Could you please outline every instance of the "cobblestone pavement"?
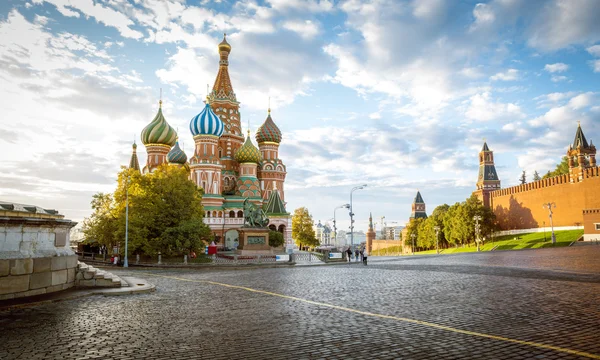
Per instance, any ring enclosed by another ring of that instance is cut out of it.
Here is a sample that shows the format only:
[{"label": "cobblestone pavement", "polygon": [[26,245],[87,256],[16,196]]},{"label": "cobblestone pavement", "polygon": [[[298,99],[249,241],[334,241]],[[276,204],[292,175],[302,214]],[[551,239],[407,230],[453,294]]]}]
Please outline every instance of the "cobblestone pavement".
[{"label": "cobblestone pavement", "polygon": [[122,297],[92,297],[0,312],[0,359],[364,359],[553,359],[600,358],[600,251],[599,247],[568,248],[421,258],[373,259],[367,267],[360,264],[295,268],[275,268],[244,270],[195,270],[183,269],[115,270],[120,275],[130,275],[147,279],[158,285],[155,293]]}]

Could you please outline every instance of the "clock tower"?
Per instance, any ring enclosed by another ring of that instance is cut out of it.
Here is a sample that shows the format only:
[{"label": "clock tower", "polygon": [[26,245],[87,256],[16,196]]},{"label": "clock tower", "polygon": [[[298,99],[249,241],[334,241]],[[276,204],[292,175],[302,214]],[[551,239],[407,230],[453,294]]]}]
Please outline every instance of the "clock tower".
[{"label": "clock tower", "polygon": [[486,142],[485,141],[483,147],[479,155],[479,162],[480,164],[477,185],[477,189],[474,193],[483,203],[484,206],[489,207],[491,206],[490,199],[490,193],[501,188],[500,182],[495,168],[494,161],[493,151],[490,150]]}]

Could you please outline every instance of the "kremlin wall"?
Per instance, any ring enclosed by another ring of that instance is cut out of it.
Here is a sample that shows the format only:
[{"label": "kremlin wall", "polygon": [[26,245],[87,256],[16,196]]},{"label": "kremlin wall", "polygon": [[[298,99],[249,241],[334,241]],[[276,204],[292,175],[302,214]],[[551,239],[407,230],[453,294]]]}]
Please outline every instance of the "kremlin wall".
[{"label": "kremlin wall", "polygon": [[[596,149],[592,142],[588,143],[580,124],[576,131],[575,137],[566,154],[569,159],[569,173],[529,183],[502,189],[494,167],[493,154],[485,143],[480,155],[480,168],[477,189],[474,193],[485,205],[491,208],[496,216],[496,222],[499,230],[513,230],[537,228],[550,226],[549,219],[549,211],[543,204],[553,203],[553,227],[563,227],[582,226],[584,222],[584,210],[600,209],[600,197],[596,195],[600,189],[600,176],[595,157]],[[578,165],[575,167],[575,159]]]}]

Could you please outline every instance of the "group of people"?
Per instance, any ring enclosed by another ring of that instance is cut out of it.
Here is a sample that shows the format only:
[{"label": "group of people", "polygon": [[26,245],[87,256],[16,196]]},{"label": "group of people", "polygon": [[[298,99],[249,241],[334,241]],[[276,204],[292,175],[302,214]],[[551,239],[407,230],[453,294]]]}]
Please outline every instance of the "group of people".
[{"label": "group of people", "polygon": [[360,257],[360,259],[363,263],[365,266],[367,263],[368,251],[366,247],[366,246],[363,247],[354,249],[354,255],[352,251],[352,250],[349,246],[346,251],[348,262],[351,262],[353,257],[357,263],[358,262]]}]

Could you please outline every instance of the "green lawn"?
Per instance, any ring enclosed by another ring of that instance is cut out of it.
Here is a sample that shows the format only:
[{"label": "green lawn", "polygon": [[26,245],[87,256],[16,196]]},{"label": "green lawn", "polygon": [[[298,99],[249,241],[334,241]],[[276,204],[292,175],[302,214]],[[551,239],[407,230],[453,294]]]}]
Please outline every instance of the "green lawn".
[{"label": "green lawn", "polygon": [[[495,238],[493,242],[489,239],[481,246],[481,251],[490,251],[494,248],[497,250],[514,250],[532,248],[537,248],[552,247],[550,232],[546,232],[546,238],[544,242],[544,232],[540,233],[532,233],[517,235],[511,235]],[[565,231],[556,231],[556,247],[567,246],[574,241],[578,240],[583,234],[583,230],[569,230]],[[373,251],[371,256],[396,256],[401,254],[401,246],[394,247]],[[464,247],[441,249],[441,254],[447,254],[467,252],[477,252],[476,246],[469,247]],[[436,254],[436,249],[424,251],[416,252],[415,255],[427,255]]]}]

